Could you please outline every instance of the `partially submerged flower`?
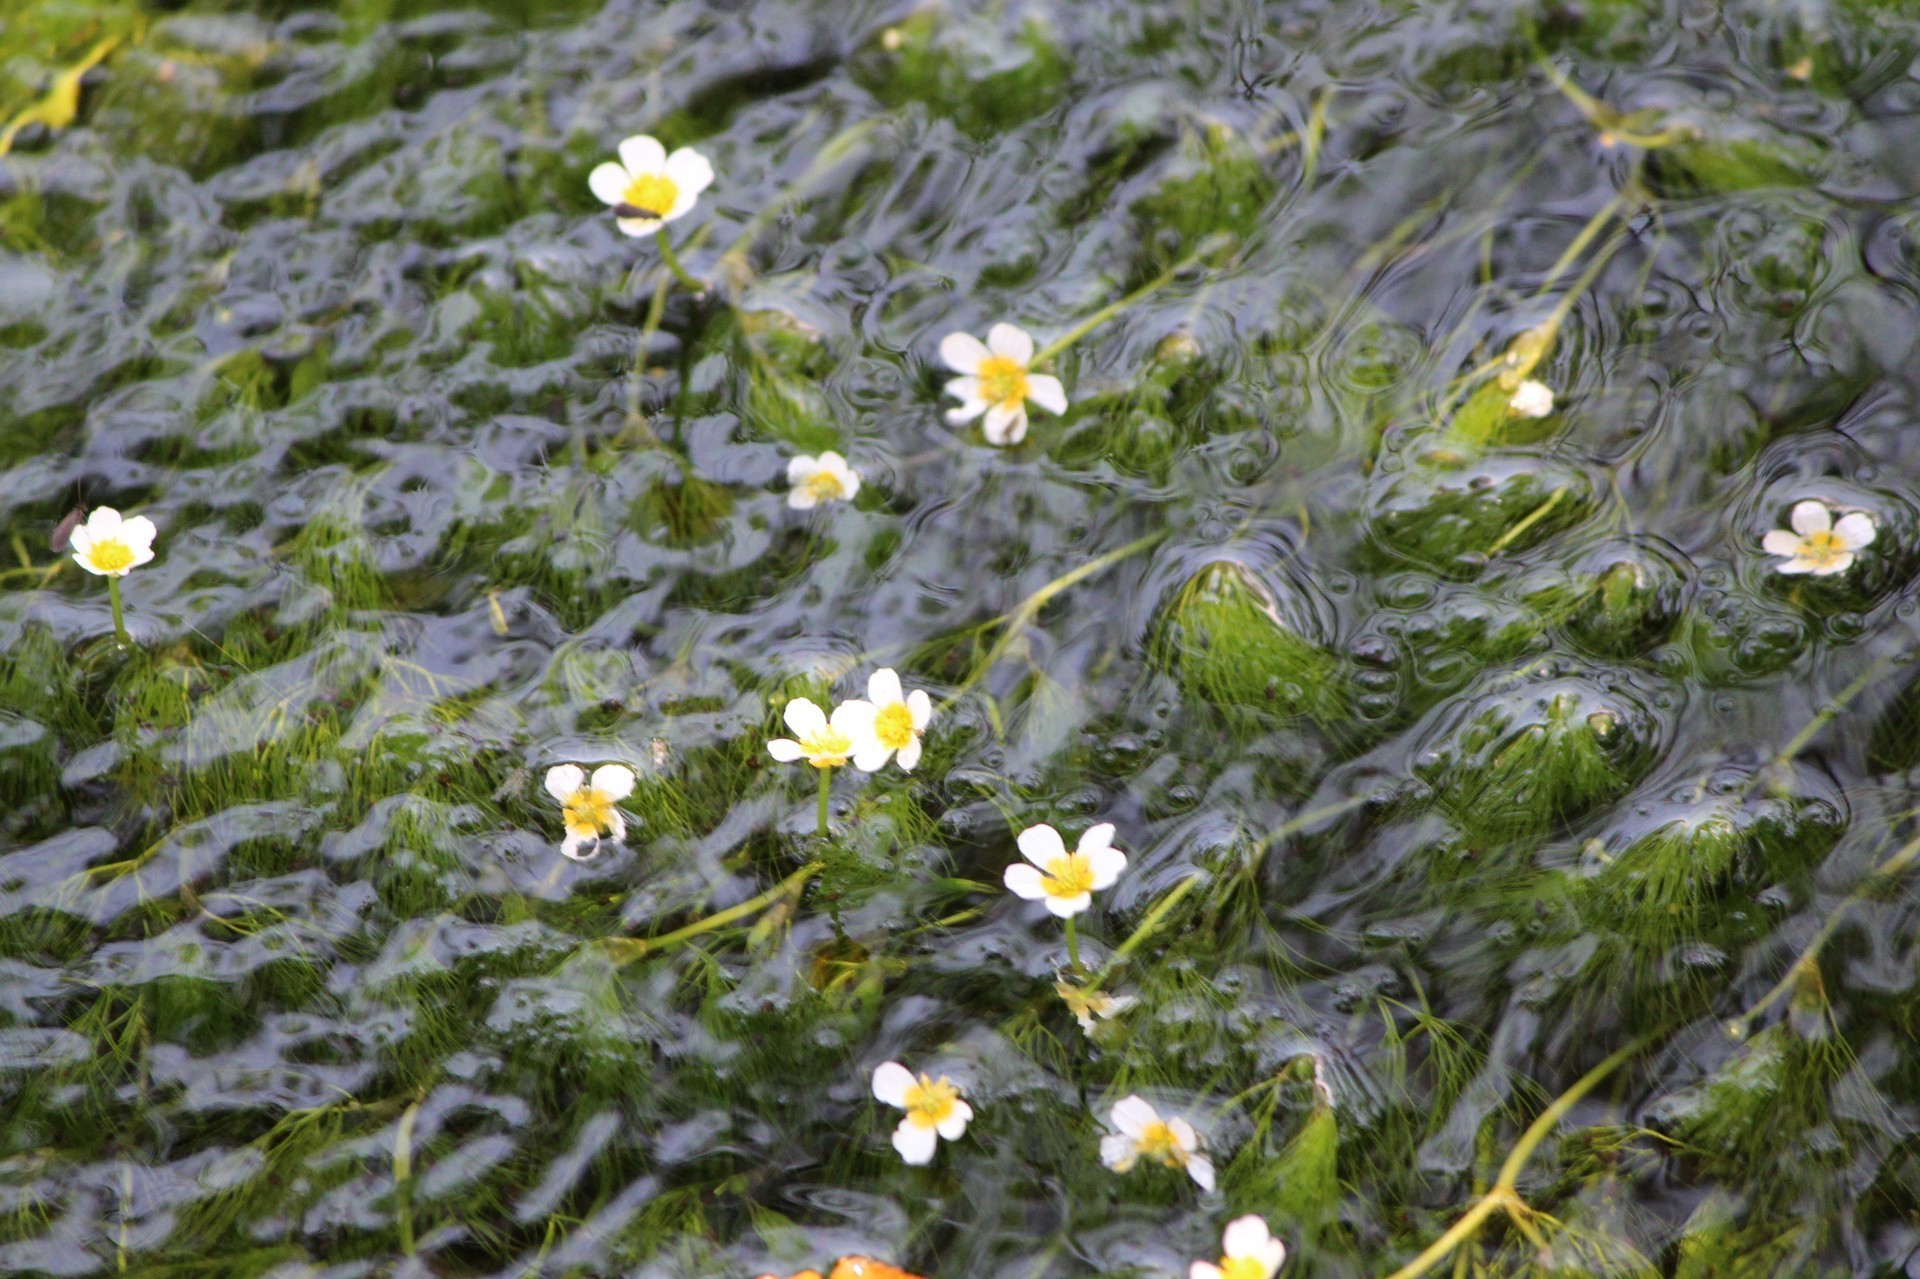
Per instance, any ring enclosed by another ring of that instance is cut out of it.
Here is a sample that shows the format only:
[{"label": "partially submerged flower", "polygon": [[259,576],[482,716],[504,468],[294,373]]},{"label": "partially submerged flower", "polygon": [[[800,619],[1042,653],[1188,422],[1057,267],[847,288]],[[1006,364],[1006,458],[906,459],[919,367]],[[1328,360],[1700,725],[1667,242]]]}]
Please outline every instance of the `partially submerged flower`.
[{"label": "partially submerged flower", "polygon": [[630,236],[643,236],[684,215],[695,206],[698,196],[713,182],[714,174],[710,161],[692,148],[681,148],[668,155],[660,142],[650,136],[636,135],[619,143],[619,161],[602,163],[588,176],[592,193],[615,210],[620,230]]},{"label": "partially submerged flower", "polygon": [[603,837],[621,841],[626,835],[626,820],[616,804],[633,792],[635,778],[630,769],[618,764],[605,765],[595,770],[590,780],[579,766],[569,764],[552,767],[546,775],[545,788],[562,806],[566,836],[559,850],[570,859],[583,861],[595,854]]},{"label": "partially submerged flower", "polygon": [[1125,854],[1110,844],[1115,830],[1113,823],[1101,823],[1082,833],[1075,851],[1068,853],[1060,835],[1051,825],[1041,824],[1024,829],[1017,838],[1018,848],[1030,864],[1014,863],[1003,874],[1008,889],[1025,900],[1042,900],[1052,914],[1066,919],[1090,908],[1092,892],[1109,888],[1128,864]]},{"label": "partially submerged flower", "polygon": [[100,507],[94,509],[84,523],[71,530],[69,544],[76,562],[90,573],[112,577],[124,576],[134,567],[144,564],[156,558],[151,546],[158,532],[152,521],[141,515],[126,520],[114,508]]},{"label": "partially submerged flower", "polygon": [[1763,548],[1767,554],[1786,557],[1786,562],[1774,565],[1775,570],[1784,574],[1834,575],[1844,572],[1855,562],[1856,553],[1874,541],[1877,531],[1870,513],[1857,511],[1844,514],[1836,521],[1828,507],[1820,501],[1809,499],[1796,503],[1790,514],[1791,531],[1780,529],[1769,531],[1763,538]]},{"label": "partially submerged flower", "polygon": [[963,375],[946,383],[945,391],[961,400],[960,406],[946,413],[948,424],[959,426],[984,413],[984,433],[991,444],[1002,446],[1018,444],[1026,434],[1028,423],[1026,404],[1028,400],[1054,414],[1065,413],[1068,403],[1059,378],[1028,371],[1035,351],[1032,337],[1014,325],[1003,323],[992,326],[984,344],[967,333],[949,333],[940,343],[940,354],[949,367]]},{"label": "partially submerged flower", "polygon": [[1115,1172],[1126,1173],[1143,1157],[1176,1168],[1183,1168],[1202,1189],[1212,1190],[1215,1183],[1214,1170],[1210,1160],[1199,1152],[1199,1136],[1185,1119],[1178,1117],[1162,1120],[1152,1106],[1138,1095],[1129,1095],[1111,1108],[1111,1125],[1117,1130],[1101,1139],[1101,1161]]},{"label": "partially submerged flower", "polygon": [[1090,1035],[1097,1029],[1095,1019],[1111,1019],[1133,1007],[1138,1002],[1134,996],[1112,995],[1097,990],[1088,991],[1063,980],[1056,982],[1055,990],[1076,1018],[1084,1032]]},{"label": "partially submerged flower", "polygon": [[861,483],[860,477],[840,453],[829,450],[816,457],[798,455],[789,462],[787,476],[791,487],[787,505],[796,510],[807,510],[825,502],[850,500],[858,493]]},{"label": "partially submerged flower", "polygon": [[1282,1241],[1273,1238],[1267,1225],[1259,1215],[1247,1215],[1230,1222],[1223,1232],[1223,1255],[1218,1264],[1197,1260],[1190,1265],[1189,1279],[1271,1279],[1285,1259],[1286,1247]]},{"label": "partially submerged flower", "polygon": [[1533,379],[1528,379],[1521,382],[1509,399],[1509,409],[1518,416],[1528,418],[1544,418],[1553,412],[1555,401],[1554,391],[1543,382]]},{"label": "partially submerged flower", "polygon": [[897,1061],[880,1064],[873,1074],[872,1091],[877,1100],[907,1112],[893,1134],[892,1143],[907,1163],[921,1166],[932,1160],[939,1139],[955,1140],[962,1136],[974,1112],[960,1096],[959,1090],[945,1075],[936,1080],[925,1074],[916,1076]]},{"label": "partially submerged flower", "polygon": [[890,668],[883,668],[870,676],[868,688],[869,703],[873,710],[872,731],[867,744],[854,758],[855,767],[871,773],[883,767],[890,756],[896,756],[902,771],[911,772],[918,762],[922,753],[921,735],[930,721],[932,708],[928,694],[921,689],[905,694],[897,673]]},{"label": "partially submerged flower", "polygon": [[831,718],[809,699],[796,698],[786,703],[783,718],[795,739],[776,738],[768,742],[769,753],[781,763],[803,760],[819,769],[838,767],[869,746],[872,740],[874,712],[868,703],[857,701],[843,702],[833,710]]}]

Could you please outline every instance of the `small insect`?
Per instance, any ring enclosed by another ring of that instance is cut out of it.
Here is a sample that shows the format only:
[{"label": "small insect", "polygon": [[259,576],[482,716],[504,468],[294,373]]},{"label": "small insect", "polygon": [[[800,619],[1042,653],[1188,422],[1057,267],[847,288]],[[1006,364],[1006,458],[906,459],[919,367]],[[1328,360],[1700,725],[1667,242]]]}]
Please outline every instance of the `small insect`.
[{"label": "small insect", "polygon": [[624,202],[614,206],[614,212],[618,218],[630,219],[664,220],[669,212],[665,210],[654,210]]},{"label": "small insect", "polygon": [[85,519],[88,513],[88,507],[82,502],[66,515],[54,529],[50,539],[51,550],[56,554],[62,554],[68,551],[72,533]]}]

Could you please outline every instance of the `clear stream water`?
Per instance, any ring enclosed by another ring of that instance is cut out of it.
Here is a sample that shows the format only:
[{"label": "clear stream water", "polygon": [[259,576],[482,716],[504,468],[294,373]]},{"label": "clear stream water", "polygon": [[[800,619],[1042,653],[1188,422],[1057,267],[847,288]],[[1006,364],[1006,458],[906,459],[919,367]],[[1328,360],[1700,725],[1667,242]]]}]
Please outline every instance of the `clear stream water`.
[{"label": "clear stream water", "polygon": [[[1619,1276],[1920,1276],[1919,684],[1913,683],[1920,539],[1920,12],[1903,3],[982,3],[13,0],[0,18],[0,118],[13,119],[94,51],[71,122],[20,127],[0,179],[0,1272],[25,1276],[755,1276],[865,1255],[934,1276],[1182,1276],[1239,1213],[1261,1212],[1292,1249],[1282,1275]],[[941,704],[916,773],[838,774],[821,835],[810,771],[766,755],[788,697],[852,697],[883,663]],[[1000,887],[1018,829],[1113,822],[1130,868],[1078,923],[1081,957],[1137,1004],[1085,1035],[1053,989],[1069,962],[1059,923]],[[1010,320],[1047,343],[1131,296],[1050,362],[1072,403],[1011,450],[944,423],[939,339]],[[695,293],[589,194],[586,174],[639,131],[707,153],[719,178],[673,233]],[[924,1169],[904,1166],[867,1081],[890,1058],[956,1081],[976,1119]],[[159,556],[124,579],[130,648],[117,644],[104,584],[52,549],[54,528],[82,502],[151,517]],[[559,762],[633,767],[627,842],[572,864],[542,776]],[[1193,1121],[1220,1173],[1210,1193],[1168,1167],[1102,1168],[1109,1108],[1129,1092]],[[1843,574],[1788,577],[1759,544],[1803,500],[1870,514],[1878,536]],[[789,510],[788,459],[841,450],[866,478],[856,502]],[[1556,412],[1514,418],[1496,381],[1534,359]]]}]

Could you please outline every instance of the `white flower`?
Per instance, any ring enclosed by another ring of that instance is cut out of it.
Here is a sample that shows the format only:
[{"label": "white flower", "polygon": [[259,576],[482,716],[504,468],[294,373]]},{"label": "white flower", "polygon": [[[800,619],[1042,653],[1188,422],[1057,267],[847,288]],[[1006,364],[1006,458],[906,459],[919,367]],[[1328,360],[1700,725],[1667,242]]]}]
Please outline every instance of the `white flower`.
[{"label": "white flower", "polygon": [[984,413],[984,432],[989,443],[1002,446],[1018,444],[1026,434],[1028,422],[1025,404],[1029,400],[1053,414],[1065,413],[1068,403],[1059,378],[1028,372],[1035,351],[1032,337],[1016,326],[1000,322],[989,331],[985,345],[967,333],[951,333],[940,341],[940,355],[950,368],[964,375],[947,382],[945,392],[962,400],[959,407],[946,412],[948,424],[959,426]]},{"label": "white flower", "polygon": [[546,775],[545,788],[562,805],[566,836],[560,851],[570,859],[585,861],[597,851],[602,838],[624,840],[627,824],[616,803],[632,793],[635,775],[625,766],[614,764],[604,765],[596,770],[589,781],[580,766],[568,764],[552,767]]},{"label": "white flower", "polygon": [[808,510],[823,502],[850,500],[858,493],[861,483],[860,477],[839,453],[827,450],[817,457],[797,456],[789,462],[787,476],[792,487],[788,497],[788,506],[798,510]]},{"label": "white flower", "polygon": [[111,577],[124,576],[134,567],[155,559],[152,547],[157,531],[153,522],[142,515],[124,520],[117,510],[105,507],[94,508],[85,522],[72,530],[69,542],[75,561],[88,572]]},{"label": "white flower", "polygon": [[921,758],[921,735],[931,719],[932,707],[928,694],[920,689],[906,695],[895,670],[884,668],[870,676],[868,688],[870,701],[858,704],[869,706],[872,712],[871,736],[853,760],[856,767],[867,772],[878,771],[895,752],[902,771],[911,772]]},{"label": "white flower", "polygon": [[873,736],[874,709],[868,703],[856,700],[840,703],[829,717],[808,698],[795,698],[787,703],[782,717],[797,739],[773,739],[768,742],[769,753],[780,762],[793,762],[803,758],[816,768],[825,769],[839,766],[870,746]]},{"label": "white flower", "polygon": [[1018,847],[1030,864],[1011,864],[1004,873],[1004,882],[1011,891],[1025,900],[1043,900],[1051,913],[1065,919],[1090,908],[1092,892],[1109,888],[1128,864],[1125,854],[1111,845],[1115,825],[1104,823],[1089,828],[1080,837],[1076,851],[1069,855],[1057,830],[1043,823],[1023,830],[1017,838]]},{"label": "white flower", "polygon": [[1825,503],[1810,499],[1796,503],[1790,514],[1791,531],[1779,529],[1769,531],[1763,538],[1763,548],[1767,554],[1786,557],[1786,562],[1773,566],[1782,574],[1834,575],[1844,572],[1854,563],[1857,552],[1873,542],[1877,531],[1871,515],[1858,511],[1845,514],[1836,522]]},{"label": "white flower", "polygon": [[1280,1240],[1273,1238],[1266,1223],[1258,1215],[1246,1215],[1229,1223],[1223,1233],[1223,1255],[1219,1264],[1195,1260],[1190,1266],[1189,1279],[1271,1279],[1286,1258],[1286,1247]]},{"label": "white flower", "polygon": [[1554,391],[1544,383],[1534,379],[1527,379],[1520,384],[1510,397],[1508,405],[1511,412],[1525,418],[1544,418],[1553,412],[1555,400]]},{"label": "white flower", "polygon": [[1056,981],[1056,991],[1075,1016],[1084,1032],[1090,1035],[1096,1030],[1095,1018],[1112,1019],[1137,1004],[1136,997],[1111,995],[1098,991],[1089,992],[1066,981]]},{"label": "white flower", "polygon": [[1138,1095],[1130,1095],[1114,1105],[1111,1112],[1111,1124],[1117,1130],[1101,1139],[1101,1157],[1104,1164],[1115,1172],[1126,1173],[1143,1157],[1158,1161],[1170,1167],[1183,1168],[1202,1189],[1212,1191],[1215,1182],[1213,1165],[1207,1157],[1198,1153],[1200,1143],[1197,1133],[1185,1119],[1178,1117],[1163,1121],[1152,1106]]},{"label": "white flower", "polygon": [[959,1089],[944,1076],[936,1080],[924,1074],[916,1076],[899,1063],[890,1061],[875,1068],[871,1087],[875,1099],[907,1111],[893,1134],[892,1143],[908,1164],[923,1165],[932,1161],[939,1137],[952,1141],[962,1136],[974,1112],[960,1097]]},{"label": "white flower", "polygon": [[631,136],[619,144],[619,162],[604,162],[589,174],[589,186],[595,196],[615,209],[620,229],[629,236],[644,236],[689,212],[714,178],[712,166],[704,156],[690,148],[680,148],[668,156],[661,143],[648,135]]}]

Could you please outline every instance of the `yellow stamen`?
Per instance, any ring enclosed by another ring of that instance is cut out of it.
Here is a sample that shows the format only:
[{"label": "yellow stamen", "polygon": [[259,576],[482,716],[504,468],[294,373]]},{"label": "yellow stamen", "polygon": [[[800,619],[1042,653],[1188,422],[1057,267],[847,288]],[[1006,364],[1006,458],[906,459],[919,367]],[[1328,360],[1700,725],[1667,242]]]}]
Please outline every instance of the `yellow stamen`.
[{"label": "yellow stamen", "polygon": [[935,1127],[952,1115],[959,1097],[958,1089],[944,1076],[937,1081],[922,1073],[918,1082],[907,1090],[904,1100],[904,1107],[908,1121],[919,1127]]},{"label": "yellow stamen", "polygon": [[875,717],[874,732],[877,740],[888,749],[899,750],[910,744],[914,737],[914,726],[911,711],[904,702],[896,702],[883,707]]},{"label": "yellow stamen", "polygon": [[976,374],[979,381],[981,398],[991,406],[1007,409],[1019,408],[1029,396],[1029,381],[1027,368],[1007,356],[991,355],[979,365]]},{"label": "yellow stamen", "polygon": [[838,500],[845,496],[845,487],[838,476],[828,470],[821,470],[814,473],[804,481],[804,485],[818,501]]},{"label": "yellow stamen", "polygon": [[613,799],[605,792],[589,786],[578,789],[563,802],[563,820],[570,834],[583,838],[597,838],[611,833]]},{"label": "yellow stamen", "polygon": [[1260,1258],[1248,1256],[1241,1257],[1223,1257],[1218,1265],[1225,1279],[1267,1279],[1266,1267]]},{"label": "yellow stamen", "polygon": [[664,218],[673,208],[678,196],[678,187],[674,180],[662,173],[640,175],[632,180],[624,195],[622,203],[640,211],[642,215],[654,218]]},{"label": "yellow stamen", "polygon": [[829,726],[816,735],[800,742],[803,752],[814,767],[823,769],[843,765],[854,751],[851,736]]},{"label": "yellow stamen", "polygon": [[1798,553],[1799,557],[1819,567],[1825,567],[1851,552],[1836,532],[1829,530],[1816,532],[1803,536]]},{"label": "yellow stamen", "polygon": [[1094,871],[1089,856],[1075,852],[1050,859],[1044,869],[1044,889],[1049,896],[1064,898],[1076,897],[1093,891]]},{"label": "yellow stamen", "polygon": [[1188,1155],[1169,1124],[1163,1120],[1156,1120],[1137,1138],[1136,1144],[1140,1154],[1171,1166],[1185,1166]]},{"label": "yellow stamen", "polygon": [[115,573],[130,568],[135,558],[133,550],[125,543],[117,539],[107,539],[93,544],[88,557],[94,568],[103,573]]}]

